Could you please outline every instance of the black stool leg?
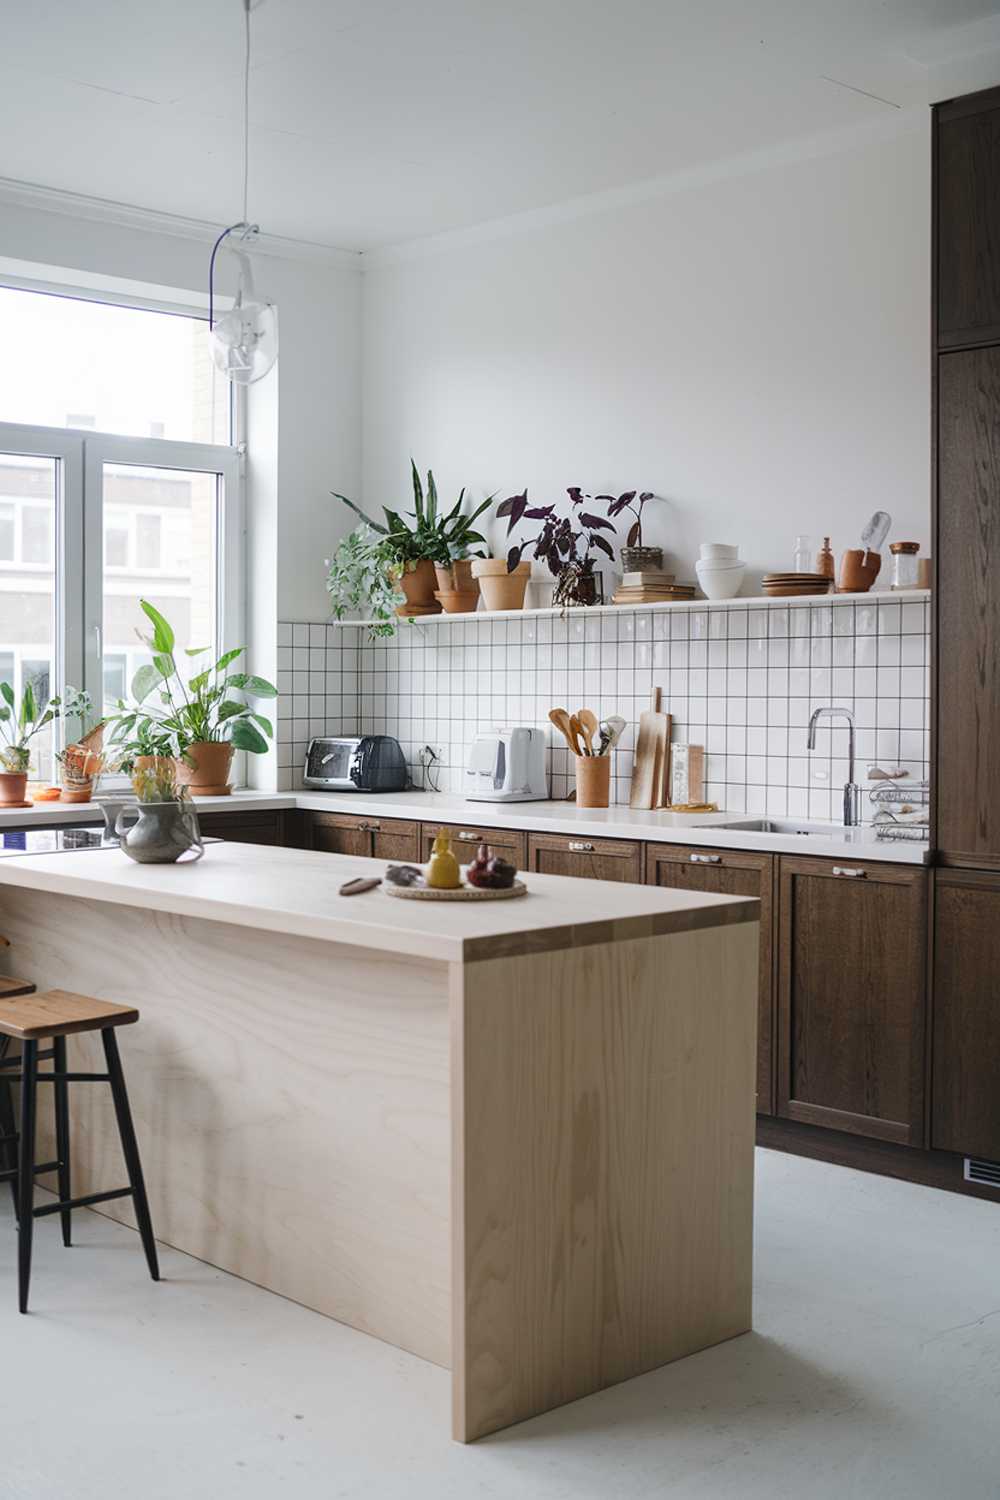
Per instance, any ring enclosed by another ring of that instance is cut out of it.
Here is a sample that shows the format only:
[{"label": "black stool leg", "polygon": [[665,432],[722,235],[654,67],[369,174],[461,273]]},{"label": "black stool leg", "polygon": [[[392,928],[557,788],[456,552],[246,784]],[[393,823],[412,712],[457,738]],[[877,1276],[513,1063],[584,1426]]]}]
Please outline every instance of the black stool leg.
[{"label": "black stool leg", "polygon": [[[17,1134],[13,1103],[11,1083],[0,1072],[0,1135],[13,1136]],[[3,1148],[0,1159],[5,1170],[17,1169],[17,1152],[15,1144],[11,1142]],[[9,1182],[16,1216],[18,1211],[18,1187],[16,1177],[12,1177]],[[6,1036],[0,1036],[0,1061],[4,1060],[8,1053],[11,1039]]]},{"label": "black stool leg", "polygon": [[108,1027],[101,1032],[121,1142],[133,1198],[138,1226],[152,1279],[157,1282],[160,1278],[157,1253],[138,1148],[114,1028]]},{"label": "black stool leg", "polygon": [[[61,1082],[58,1076],[67,1073],[67,1057],[66,1040],[64,1036],[55,1036],[53,1040],[53,1064],[56,1081],[53,1085],[55,1118],[56,1154],[59,1163],[58,1174],[58,1187],[60,1200],[67,1202],[71,1197],[70,1140],[68,1094],[68,1085],[63,1077]],[[69,1247],[71,1243],[71,1210],[65,1209],[60,1213],[64,1246]]]},{"label": "black stool leg", "polygon": [[22,1314],[27,1312],[31,1267],[33,1224],[34,1155],[36,1114],[37,1041],[27,1040],[22,1047],[21,1120],[20,1125],[19,1188],[19,1233],[18,1250],[19,1272],[19,1309]]}]

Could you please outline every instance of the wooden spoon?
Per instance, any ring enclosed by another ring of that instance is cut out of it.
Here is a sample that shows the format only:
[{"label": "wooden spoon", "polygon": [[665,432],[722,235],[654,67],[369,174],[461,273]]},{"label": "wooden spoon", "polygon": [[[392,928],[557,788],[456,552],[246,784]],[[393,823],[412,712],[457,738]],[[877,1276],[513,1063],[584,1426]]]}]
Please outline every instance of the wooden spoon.
[{"label": "wooden spoon", "polygon": [[573,754],[579,756],[580,750],[572,724],[572,720],[567,710],[563,708],[552,708],[548,716],[551,722],[560,730]]},{"label": "wooden spoon", "polygon": [[599,722],[593,711],[588,708],[581,708],[576,715],[581,727],[589,755],[595,755],[593,745],[595,736],[599,736]]},{"label": "wooden spoon", "polygon": [[587,748],[581,753],[588,757],[592,755],[592,741],[590,733],[582,723],[578,715],[572,715],[570,722],[573,733],[579,743],[584,742]]}]

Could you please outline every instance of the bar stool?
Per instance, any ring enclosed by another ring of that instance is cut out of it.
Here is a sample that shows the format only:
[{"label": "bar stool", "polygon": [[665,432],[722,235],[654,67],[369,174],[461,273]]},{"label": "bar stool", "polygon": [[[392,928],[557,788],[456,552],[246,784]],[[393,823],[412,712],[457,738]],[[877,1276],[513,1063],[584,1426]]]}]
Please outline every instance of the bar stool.
[{"label": "bar stool", "polygon": [[[0,1170],[0,1179],[15,1183],[19,1239],[19,1305],[21,1313],[27,1312],[34,1219],[56,1213],[61,1215],[63,1243],[71,1245],[71,1210],[132,1196],[139,1231],[151,1276],[159,1281],[158,1261],[139,1153],[114,1028],[138,1021],[138,1010],[59,990],[35,993],[33,986],[16,997],[0,992],[0,1035],[4,1040],[4,1054],[13,1039],[21,1043],[21,1059],[8,1059],[0,1053],[0,1076],[6,1080],[9,1112],[9,1083],[20,1082],[20,1135],[13,1132],[11,1119],[0,1120],[5,1148],[19,1143],[17,1167]],[[71,1198],[68,1084],[79,1082],[109,1082],[130,1186]],[[66,1035],[99,1030],[107,1066],[107,1074],[67,1071]],[[37,1085],[47,1083],[54,1085],[56,1161],[35,1163]],[[34,1178],[50,1172],[58,1173],[58,1202],[34,1207]],[[52,1058],[53,1072],[38,1072],[38,1062]],[[39,1050],[39,1039],[52,1038],[52,1049]],[[19,1074],[6,1072],[20,1066]]]}]

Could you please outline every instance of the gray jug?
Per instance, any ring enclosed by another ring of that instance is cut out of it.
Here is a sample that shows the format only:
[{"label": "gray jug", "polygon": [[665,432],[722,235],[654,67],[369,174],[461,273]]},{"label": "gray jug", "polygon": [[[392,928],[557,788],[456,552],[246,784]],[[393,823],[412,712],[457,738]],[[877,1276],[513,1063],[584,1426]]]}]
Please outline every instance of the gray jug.
[{"label": "gray jug", "polygon": [[[202,857],[204,849],[196,812],[189,802],[170,801],[137,804],[120,810],[114,826],[121,848],[130,858],[141,863],[174,863],[189,850],[194,850],[192,863]],[[137,821],[126,829],[126,820],[137,813]]]}]

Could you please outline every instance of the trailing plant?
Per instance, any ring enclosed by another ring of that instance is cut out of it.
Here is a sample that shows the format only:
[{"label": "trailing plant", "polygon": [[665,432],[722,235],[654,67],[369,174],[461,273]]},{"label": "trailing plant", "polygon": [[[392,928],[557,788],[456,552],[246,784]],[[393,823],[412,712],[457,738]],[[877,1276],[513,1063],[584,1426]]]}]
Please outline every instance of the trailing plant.
[{"label": "trailing plant", "polygon": [[7,680],[0,683],[0,766],[6,773],[23,774],[29,770],[31,750],[31,739],[60,715],[61,705],[59,696],[43,700],[37,697],[31,680],[24,685],[19,705],[16,700],[12,685]]},{"label": "trailing plant", "polygon": [[369,616],[368,629],[371,639],[395,634],[396,608],[406,602],[398,583],[398,570],[394,571],[396,556],[384,536],[379,536],[367,521],[342,539],[328,565],[326,585],[330,597],[332,614],[339,620],[349,613],[366,612]]},{"label": "trailing plant", "polygon": [[584,496],[578,488],[573,487],[568,492],[578,503],[585,499],[595,499],[606,504],[608,517],[615,520],[624,511],[628,511],[634,518],[626,537],[624,546],[633,547],[643,547],[642,523],[643,513],[646,503],[654,497],[654,492],[642,492],[637,494],[635,490],[627,491],[616,497],[611,495]]},{"label": "trailing plant", "polygon": [[498,506],[497,515],[508,517],[507,538],[523,519],[543,522],[536,535],[510,547],[507,556],[507,572],[513,572],[530,548],[535,559],[544,562],[557,582],[554,598],[556,604],[595,602],[597,596],[595,568],[596,553],[602,553],[613,560],[615,552],[602,531],[614,531],[613,523],[606,518],[580,508],[585,497],[577,490],[568,491],[573,509],[569,516],[559,516],[554,505],[531,507],[526,492],[510,497]]},{"label": "trailing plant", "polygon": [[385,524],[372,519],[353,501],[338,492],[330,492],[354,512],[373,532],[382,537],[392,558],[390,566],[413,568],[421,561],[429,560],[443,565],[469,555],[471,547],[486,545],[486,539],[474,529],[474,523],[489,507],[494,497],[490,496],[469,515],[464,514],[466,499],[464,486],[452,510],[442,513],[432,470],[428,470],[426,492],[415,464],[411,457],[411,471],[414,500],[411,524],[396,511],[383,507]]},{"label": "trailing plant", "polygon": [[[133,704],[117,714],[112,739],[125,746],[142,739],[171,745],[168,753],[184,758],[189,748],[196,743],[229,741],[237,748],[255,754],[265,753],[274,726],[247,699],[275,698],[278,690],[266,679],[229,668],[244,653],[245,647],[233,648],[185,682],[175,659],[175,633],[166,618],[147,600],[140,600],[140,606],[153,627],[151,635],[136,632],[152,654],[152,662],[138,670],[131,685]],[[209,648],[187,648],[185,655],[193,659],[203,656]],[[163,753],[144,749],[133,753]],[[148,702],[155,694],[157,706]]]}]

